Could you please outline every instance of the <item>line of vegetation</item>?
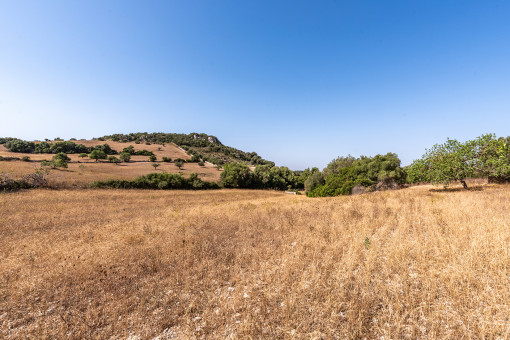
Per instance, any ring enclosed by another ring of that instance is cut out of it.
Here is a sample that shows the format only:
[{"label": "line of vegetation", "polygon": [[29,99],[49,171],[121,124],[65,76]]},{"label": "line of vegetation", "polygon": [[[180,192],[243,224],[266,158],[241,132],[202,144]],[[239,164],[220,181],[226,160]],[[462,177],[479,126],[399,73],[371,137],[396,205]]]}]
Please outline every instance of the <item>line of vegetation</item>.
[{"label": "line of vegetation", "polygon": [[96,181],[91,184],[91,187],[96,188],[106,188],[129,189],[159,189],[163,190],[176,189],[205,190],[206,189],[218,189],[219,187],[217,183],[205,181],[201,180],[196,173],[193,173],[187,178],[179,174],[171,174],[164,172],[160,173],[153,173],[138,177],[132,180],[118,180]]},{"label": "line of vegetation", "polygon": [[51,143],[45,142],[36,143],[17,139],[8,139],[3,138],[5,141],[4,145],[10,152],[25,153],[52,154],[64,153],[71,154],[91,153],[95,150],[101,151],[108,155],[114,155],[118,153],[116,150],[114,150],[107,144],[100,145],[92,147],[88,147],[82,144],[75,143],[71,141],[59,141]]}]

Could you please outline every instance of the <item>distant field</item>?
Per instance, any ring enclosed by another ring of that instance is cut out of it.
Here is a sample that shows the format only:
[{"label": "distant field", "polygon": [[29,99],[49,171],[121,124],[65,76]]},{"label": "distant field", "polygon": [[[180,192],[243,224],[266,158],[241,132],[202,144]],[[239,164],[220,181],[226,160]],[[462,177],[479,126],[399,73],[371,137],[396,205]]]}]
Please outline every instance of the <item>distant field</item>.
[{"label": "distant field", "polygon": [[[148,173],[165,171],[169,173],[177,173],[182,172],[184,176],[194,173],[198,173],[200,178],[207,181],[218,181],[221,172],[208,162],[203,168],[196,163],[185,163],[181,171],[174,164],[161,162],[162,157],[190,159],[190,156],[173,144],[159,145],[152,144],[150,145],[130,143],[123,143],[108,141],[94,141],[80,140],[74,142],[88,146],[101,145],[107,143],[113,149],[119,152],[127,146],[132,145],[136,151],[145,149],[154,153],[160,164],[156,171],[148,160],[148,156],[131,156],[131,163],[112,164],[104,160],[98,163],[91,159],[82,159],[76,154],[68,155],[71,159],[68,169],[62,169],[52,170],[48,178],[51,185],[63,187],[80,187],[97,180],[118,179],[131,179]],[[7,173],[17,178],[33,172],[41,160],[50,160],[53,154],[26,154],[9,152],[4,146],[0,144],[0,156],[21,158],[28,155],[32,161],[28,162],[15,161],[5,162],[0,162],[0,173]]]},{"label": "distant field", "polygon": [[190,339],[195,338],[338,339],[504,339],[510,337],[510,186],[481,186],[472,191],[434,192],[428,185],[401,190],[356,196],[313,199],[270,191],[220,190],[206,192],[113,190],[32,190],[0,195],[0,338],[73,338]]}]

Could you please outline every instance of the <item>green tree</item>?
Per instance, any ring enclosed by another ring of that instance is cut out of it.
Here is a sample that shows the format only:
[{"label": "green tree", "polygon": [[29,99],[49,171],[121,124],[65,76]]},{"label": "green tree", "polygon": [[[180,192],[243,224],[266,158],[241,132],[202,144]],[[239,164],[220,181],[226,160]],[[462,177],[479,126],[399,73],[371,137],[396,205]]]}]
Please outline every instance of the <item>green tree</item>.
[{"label": "green tree", "polygon": [[106,159],[107,157],[106,153],[104,151],[100,150],[93,150],[90,154],[90,158],[95,160],[97,163],[99,159]]},{"label": "green tree", "polygon": [[226,187],[235,188],[245,188],[249,187],[252,183],[252,174],[250,168],[246,164],[238,163],[229,163],[224,166],[224,169],[220,176],[222,186]]},{"label": "green tree", "polygon": [[80,152],[79,157],[83,159],[89,156],[88,155],[87,153],[81,153]]},{"label": "green tree", "polygon": [[184,160],[180,159],[176,159],[175,162],[175,166],[176,166],[180,169],[182,168],[184,164]]},{"label": "green tree", "polygon": [[426,179],[435,184],[442,184],[446,189],[452,181],[460,181],[464,188],[468,188],[465,179],[474,175],[477,164],[477,155],[474,141],[469,141],[462,143],[456,140],[448,139],[445,143],[434,145],[431,149],[427,150],[421,162],[412,163],[411,172],[417,172],[426,168]]},{"label": "green tree", "polygon": [[70,157],[65,153],[61,152],[53,156],[53,160],[55,161],[57,160],[61,160],[65,162],[67,162],[71,161]]},{"label": "green tree", "polygon": [[477,156],[476,171],[476,176],[488,177],[489,182],[504,182],[510,180],[510,147],[507,140],[503,138],[498,138],[493,134],[486,134],[479,137],[473,142],[476,149]]},{"label": "green tree", "polygon": [[119,156],[121,161],[126,163],[130,161],[131,157],[131,154],[128,152],[122,151],[124,152],[121,152]]},{"label": "green tree", "polygon": [[154,155],[150,155],[149,157],[149,161],[151,162],[155,162],[157,161],[157,157]]},{"label": "green tree", "polygon": [[324,175],[321,172],[318,171],[311,173],[305,181],[304,184],[305,192],[307,193],[312,191],[325,183]]},{"label": "green tree", "polygon": [[157,163],[152,163],[152,165],[156,171],[157,167],[158,167],[161,165]]}]

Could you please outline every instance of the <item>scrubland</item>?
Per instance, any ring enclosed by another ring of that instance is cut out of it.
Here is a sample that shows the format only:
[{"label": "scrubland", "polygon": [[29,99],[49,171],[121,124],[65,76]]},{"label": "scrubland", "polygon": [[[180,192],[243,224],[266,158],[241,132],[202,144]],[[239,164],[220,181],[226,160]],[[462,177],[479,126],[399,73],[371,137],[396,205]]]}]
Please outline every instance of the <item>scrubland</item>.
[{"label": "scrubland", "polygon": [[[97,162],[88,158],[81,159],[78,154],[69,154],[71,161],[66,169],[51,170],[47,177],[50,186],[58,188],[69,188],[84,187],[94,181],[101,181],[113,179],[121,179],[130,180],[143,175],[156,172],[181,173],[184,177],[196,172],[202,180],[215,182],[219,181],[221,171],[217,170],[213,164],[207,163],[202,167],[195,163],[185,163],[181,170],[173,163],[161,162],[162,157],[189,159],[190,156],[173,144],[159,145],[151,144],[151,145],[128,143],[81,140],[75,142],[88,146],[94,146],[108,143],[114,150],[121,151],[127,146],[132,145],[136,151],[145,149],[153,152],[156,156],[160,165],[156,170],[152,167],[152,163],[148,161],[148,156],[132,156],[130,162],[117,165],[104,161]],[[9,152],[4,146],[0,144],[0,156],[21,158],[29,155],[31,162],[18,161],[0,162],[0,174],[7,174],[16,179],[28,174],[34,173],[35,169],[39,167],[41,160],[50,160],[54,154],[30,154]]]},{"label": "scrubland", "polygon": [[201,192],[179,191],[90,190],[35,190],[0,194],[0,338],[15,338],[186,339],[200,338],[335,339],[363,338],[372,339],[504,339],[510,336],[510,186],[486,186],[470,191],[431,191],[427,185],[397,191],[331,198],[308,198],[269,191],[223,190]]}]

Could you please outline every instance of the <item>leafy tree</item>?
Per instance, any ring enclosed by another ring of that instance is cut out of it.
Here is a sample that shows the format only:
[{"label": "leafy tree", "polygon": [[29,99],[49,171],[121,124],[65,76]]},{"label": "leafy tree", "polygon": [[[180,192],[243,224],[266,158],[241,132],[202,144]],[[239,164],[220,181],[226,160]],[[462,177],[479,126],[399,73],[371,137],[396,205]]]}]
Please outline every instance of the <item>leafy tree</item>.
[{"label": "leafy tree", "polygon": [[489,177],[489,182],[508,181],[510,180],[510,146],[508,143],[508,139],[498,138],[493,134],[486,134],[477,138],[473,143],[476,149],[477,158],[476,167],[476,176]]},{"label": "leafy tree", "polygon": [[71,161],[70,157],[65,153],[64,152],[60,152],[53,156],[53,159],[54,161],[59,160],[63,160],[61,161],[67,162]]},{"label": "leafy tree", "polygon": [[80,152],[79,157],[83,159],[89,156],[88,155],[87,153],[81,153]]},{"label": "leafy tree", "polygon": [[196,163],[200,161],[200,156],[196,155],[192,155],[189,162],[191,162]]},{"label": "leafy tree", "polygon": [[305,192],[307,193],[312,191],[325,183],[324,175],[321,172],[318,171],[311,173],[305,181],[304,184]]},{"label": "leafy tree", "polygon": [[150,155],[149,157],[149,161],[151,162],[155,162],[157,161],[157,157],[154,155]]},{"label": "leafy tree", "polygon": [[248,188],[252,183],[252,174],[250,168],[246,164],[238,163],[229,163],[224,166],[224,169],[220,176],[222,186],[229,188]]},{"label": "leafy tree", "polygon": [[157,167],[158,167],[161,165],[157,163],[152,163],[152,165],[156,171]]},{"label": "leafy tree", "polygon": [[176,159],[175,161],[175,165],[180,169],[182,168],[184,164],[184,160],[180,159]]},{"label": "leafy tree", "polygon": [[134,147],[131,145],[127,147],[122,150],[123,153],[129,153],[130,155],[134,155],[135,153]]},{"label": "leafy tree", "polygon": [[90,154],[90,158],[95,160],[97,163],[99,159],[106,159],[107,157],[106,153],[104,151],[100,150],[93,150]]},{"label": "leafy tree", "polygon": [[169,163],[170,162],[173,160],[169,157],[162,157],[162,161],[165,162]]},{"label": "leafy tree", "polygon": [[119,156],[121,161],[126,163],[130,161],[131,157],[131,154],[128,152],[122,151],[124,152],[121,152]]},{"label": "leafy tree", "polygon": [[464,188],[468,188],[465,179],[474,176],[477,164],[477,153],[474,141],[469,141],[462,143],[456,140],[448,139],[444,144],[437,144],[427,151],[420,161],[415,161],[408,170],[412,173],[410,178],[413,182],[427,180],[435,184],[442,184],[446,189],[452,181],[460,181]]},{"label": "leafy tree", "polygon": [[341,156],[331,161],[323,171],[324,175],[326,176],[330,174],[338,174],[340,169],[352,166],[352,165],[356,159],[356,158],[350,155],[349,155],[345,157]]}]

